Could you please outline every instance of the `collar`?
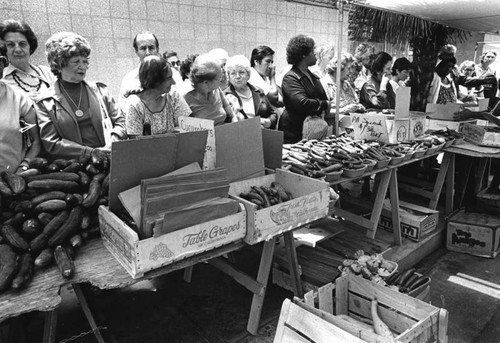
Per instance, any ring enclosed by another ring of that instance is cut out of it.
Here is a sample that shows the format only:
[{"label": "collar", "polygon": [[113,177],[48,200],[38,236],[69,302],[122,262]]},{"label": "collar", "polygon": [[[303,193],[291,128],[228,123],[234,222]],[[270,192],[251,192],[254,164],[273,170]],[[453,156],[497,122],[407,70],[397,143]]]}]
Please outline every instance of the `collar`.
[{"label": "collar", "polygon": [[40,78],[40,75],[35,71],[33,66],[30,63],[30,71],[28,72],[26,72],[16,67],[10,63],[9,66],[8,66],[5,68],[3,73],[4,77],[13,73],[14,71],[18,71],[22,73],[27,74]]},{"label": "collar", "polygon": [[[38,96],[36,100],[38,102],[47,99],[52,98],[57,101],[61,103],[62,92],[58,80],[57,81],[53,83],[50,87]],[[86,80],[82,81],[84,86],[87,87],[91,88],[92,85],[87,82]]]}]

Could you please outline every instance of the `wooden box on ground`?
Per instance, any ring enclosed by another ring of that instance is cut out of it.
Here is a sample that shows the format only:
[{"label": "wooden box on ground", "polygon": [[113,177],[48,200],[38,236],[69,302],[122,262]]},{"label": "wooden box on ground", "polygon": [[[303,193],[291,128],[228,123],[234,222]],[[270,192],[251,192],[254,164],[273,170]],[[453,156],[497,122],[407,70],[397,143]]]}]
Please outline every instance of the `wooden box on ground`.
[{"label": "wooden box on ground", "polygon": [[[324,217],[327,216],[329,209],[329,184],[325,182],[303,176],[290,172],[279,169],[273,174],[231,183],[229,191],[230,196],[239,201],[244,205],[247,213],[247,233],[244,239],[247,244],[254,244],[269,239],[277,235]],[[293,199],[282,203],[258,210],[255,204],[240,197],[239,194],[249,192],[252,186],[270,186],[272,182],[277,182],[293,195]]]},{"label": "wooden box on ground", "polygon": [[240,203],[240,212],[235,214],[186,228],[156,237],[140,240],[137,233],[106,207],[100,205],[99,216],[101,235],[104,243],[107,248],[133,278],[142,277],[147,272],[186,258],[242,239],[246,233],[246,213],[243,207]]},{"label": "wooden box on ground", "polygon": [[335,304],[335,315],[347,315],[356,319],[371,319],[371,300],[375,297],[378,302],[378,312],[379,316],[395,335],[395,341],[405,343],[426,343],[436,342],[443,343],[447,342],[448,312],[419,300],[353,275],[346,275],[338,278],[335,284],[335,302],[333,302],[332,287],[327,285],[318,289],[318,309],[314,307],[314,296],[306,294],[304,307],[325,320],[348,331],[352,336],[352,343],[360,340],[364,342],[394,342],[393,340],[377,335],[372,331],[355,326],[333,315],[333,304]]},{"label": "wooden box on ground", "polygon": [[482,213],[465,212],[464,210],[460,210],[448,219],[447,228],[447,249],[451,251],[460,252],[482,257],[495,258],[499,252],[500,246],[500,217]]},{"label": "wooden box on ground", "polygon": [[478,193],[477,196],[477,204],[478,208],[481,208],[481,210],[486,210],[490,212],[495,213],[495,212],[500,213],[500,194],[493,194],[488,192],[488,189],[484,189]]}]

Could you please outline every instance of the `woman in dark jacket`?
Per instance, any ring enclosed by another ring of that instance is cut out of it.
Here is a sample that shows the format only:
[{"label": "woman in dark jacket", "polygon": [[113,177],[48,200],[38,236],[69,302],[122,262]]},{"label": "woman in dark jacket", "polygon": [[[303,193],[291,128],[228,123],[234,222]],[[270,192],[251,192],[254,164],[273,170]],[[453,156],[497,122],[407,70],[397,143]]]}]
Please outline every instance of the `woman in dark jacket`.
[{"label": "woman in dark jacket", "polygon": [[242,117],[246,119],[250,117],[260,117],[262,127],[272,129],[276,128],[277,114],[267,98],[263,90],[253,86],[248,82],[251,72],[250,61],[244,55],[237,55],[228,58],[226,65],[226,70],[229,76],[229,86],[224,92],[228,100],[232,106],[235,113],[240,112]]},{"label": "woman in dark jacket", "polygon": [[294,143],[300,141],[303,137],[303,129],[304,121],[309,117],[314,117],[321,118],[330,111],[330,102],[320,80],[316,75],[309,71],[308,67],[316,64],[316,57],[314,53],[314,49],[315,43],[313,38],[305,35],[299,35],[290,39],[286,49],[287,55],[287,62],[292,65],[292,69],[284,76],[282,84],[283,99],[286,111],[280,120],[279,129],[284,132],[284,143]]},{"label": "woman in dark jacket", "polygon": [[392,58],[387,52],[379,52],[374,57],[373,61],[370,66],[371,75],[363,85],[360,92],[360,103],[367,109],[372,109],[381,110],[390,108],[390,103],[395,101],[390,98],[393,94],[387,91],[391,74]]}]

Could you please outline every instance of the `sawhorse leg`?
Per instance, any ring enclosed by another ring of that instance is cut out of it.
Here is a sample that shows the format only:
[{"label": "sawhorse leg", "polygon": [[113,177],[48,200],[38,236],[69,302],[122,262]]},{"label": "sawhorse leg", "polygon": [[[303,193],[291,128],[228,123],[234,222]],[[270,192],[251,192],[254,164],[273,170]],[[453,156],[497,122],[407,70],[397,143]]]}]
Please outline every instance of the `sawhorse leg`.
[{"label": "sawhorse leg", "polygon": [[394,243],[398,245],[402,245],[402,240],[400,220],[399,211],[399,196],[398,189],[397,172],[397,168],[393,168],[391,172],[390,185],[390,191],[391,207],[392,215],[393,231]]},{"label": "sawhorse leg", "polygon": [[432,196],[429,203],[429,208],[435,210],[437,207],[439,199],[447,174],[452,157],[452,153],[445,153],[438,173],[435,184],[433,189]]},{"label": "sawhorse leg", "polygon": [[45,313],[44,326],[43,339],[43,343],[54,343],[55,341],[56,336],[57,316],[57,309],[56,309],[46,312]]},{"label": "sawhorse leg", "polygon": [[99,343],[105,343],[105,342],[102,336],[89,307],[83,291],[80,285],[78,284],[72,284],[72,286],[75,292],[76,296],[87,319],[96,338]]},{"label": "sawhorse leg", "polygon": [[392,170],[387,170],[387,171],[380,173],[380,182],[377,191],[375,200],[374,205],[370,219],[371,226],[367,231],[367,237],[374,239],[375,237],[384,201],[392,174]]},{"label": "sawhorse leg", "polygon": [[449,155],[449,165],[447,170],[446,183],[446,214],[453,212],[454,208],[455,181],[455,154],[451,153],[446,153],[444,156]]},{"label": "sawhorse leg", "polygon": [[273,238],[266,242],[265,240],[261,256],[257,278],[257,282],[262,285],[261,293],[254,293],[251,306],[249,320],[248,319],[247,329],[252,335],[256,335],[257,333],[264,300],[266,292],[268,280],[271,269],[275,245],[276,238]]},{"label": "sawhorse leg", "polygon": [[289,267],[292,278],[294,282],[295,292],[295,296],[302,299],[304,294],[303,295],[302,283],[300,278],[300,274],[298,264],[298,260],[295,248],[294,240],[293,231],[288,231],[283,234],[285,246],[289,263]]}]

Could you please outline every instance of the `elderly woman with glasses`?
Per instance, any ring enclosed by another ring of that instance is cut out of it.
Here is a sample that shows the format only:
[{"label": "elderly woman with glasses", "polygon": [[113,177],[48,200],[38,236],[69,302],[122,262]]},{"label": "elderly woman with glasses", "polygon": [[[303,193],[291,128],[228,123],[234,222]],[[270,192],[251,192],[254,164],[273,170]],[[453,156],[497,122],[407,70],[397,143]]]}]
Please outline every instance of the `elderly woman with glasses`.
[{"label": "elderly woman with glasses", "polygon": [[31,56],[36,50],[38,46],[38,41],[36,36],[29,25],[20,21],[9,19],[0,24],[0,40],[5,41],[7,48],[7,56],[11,64],[5,68],[3,78],[5,83],[18,88],[24,91],[33,99],[40,93],[49,88],[56,79],[54,75],[47,66],[36,66],[31,63]]},{"label": "elderly woman with glasses", "polygon": [[52,72],[56,75],[58,80],[44,93],[37,100],[37,112],[42,142],[47,153],[54,158],[78,158],[82,156],[99,155],[110,153],[111,142],[126,138],[125,120],[104,84],[84,80],[89,66],[89,56],[92,50],[84,37],[71,32],[63,32],[55,34],[49,38],[46,44],[46,53]]},{"label": "elderly woman with glasses", "polygon": [[[0,125],[0,165],[0,171],[22,172],[28,168],[28,164],[31,159],[37,156],[41,149],[41,145],[39,135],[38,128],[36,124],[36,114],[33,102],[26,93],[8,85],[2,80],[0,83],[0,113],[2,116],[2,125]],[[4,70],[9,64],[7,57],[8,50],[4,42],[0,40],[0,79]]]},{"label": "elderly woman with glasses", "polygon": [[230,86],[224,92],[230,103],[234,104],[233,109],[234,112],[240,112],[245,119],[253,117],[260,117],[261,127],[274,129],[276,127],[277,115],[262,89],[252,86],[249,82],[251,71],[250,61],[244,55],[237,55],[228,58],[226,65],[226,69],[228,73]]}]

